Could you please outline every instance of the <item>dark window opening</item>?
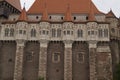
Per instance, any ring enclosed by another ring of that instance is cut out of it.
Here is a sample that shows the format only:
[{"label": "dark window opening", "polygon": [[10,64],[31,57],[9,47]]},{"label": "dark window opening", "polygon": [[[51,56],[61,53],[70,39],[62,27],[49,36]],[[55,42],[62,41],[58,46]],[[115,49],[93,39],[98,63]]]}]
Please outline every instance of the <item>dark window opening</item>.
[{"label": "dark window opening", "polygon": [[76,17],[74,17],[74,20],[76,20]]},{"label": "dark window opening", "polygon": [[53,17],[49,16],[49,20],[50,19]]},{"label": "dark window opening", "polygon": [[37,19],[40,17],[36,16],[36,20]]},{"label": "dark window opening", "polygon": [[59,69],[56,69],[56,72],[59,72]]},{"label": "dark window opening", "polygon": [[12,59],[9,59],[8,62],[12,62]]},{"label": "dark window opening", "polygon": [[86,16],[86,20],[88,20],[88,16]]},{"label": "dark window opening", "polygon": [[115,33],[115,29],[113,28],[111,29],[112,33]]},{"label": "dark window opening", "polygon": [[19,30],[19,34],[22,34],[22,30]]},{"label": "dark window opening", "polygon": [[61,17],[61,20],[63,20],[63,17]]}]

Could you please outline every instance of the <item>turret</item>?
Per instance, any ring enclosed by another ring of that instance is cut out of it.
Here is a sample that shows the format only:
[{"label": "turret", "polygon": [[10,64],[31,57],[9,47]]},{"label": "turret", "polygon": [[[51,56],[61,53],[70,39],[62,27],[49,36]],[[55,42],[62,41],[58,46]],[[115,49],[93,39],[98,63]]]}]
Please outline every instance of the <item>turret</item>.
[{"label": "turret", "polygon": [[28,22],[27,13],[25,7],[24,7],[17,21],[16,34],[16,39],[27,39],[27,27],[28,25],[27,20]]},{"label": "turret", "polygon": [[67,9],[65,15],[63,26],[64,27],[63,34],[63,40],[71,40],[75,38],[73,38],[74,36],[74,29],[73,31],[74,25],[72,21],[71,9],[70,4],[68,4]]},{"label": "turret", "polygon": [[119,22],[117,18],[114,14],[112,10],[110,10],[106,15],[106,20],[109,24],[110,22],[110,34],[111,38],[116,38],[118,35],[118,26]]},{"label": "turret", "polygon": [[48,18],[47,5],[45,1],[44,6],[44,8],[42,13],[42,17],[40,23],[40,39],[42,40],[46,40],[50,35],[49,34],[50,30],[49,32],[49,27],[50,23],[48,22]]}]

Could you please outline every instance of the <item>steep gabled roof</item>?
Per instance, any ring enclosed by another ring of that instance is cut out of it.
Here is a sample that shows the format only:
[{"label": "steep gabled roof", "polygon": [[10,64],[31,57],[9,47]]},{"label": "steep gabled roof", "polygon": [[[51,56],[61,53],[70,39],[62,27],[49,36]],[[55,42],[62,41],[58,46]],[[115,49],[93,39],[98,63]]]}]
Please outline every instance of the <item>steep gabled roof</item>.
[{"label": "steep gabled roof", "polygon": [[44,11],[43,11],[41,20],[44,21],[48,21],[48,15],[47,10],[46,3],[44,3]]},{"label": "steep gabled roof", "polygon": [[[68,4],[72,5],[71,6],[71,13],[89,13],[90,5],[91,4],[89,4],[91,0],[69,0],[69,2],[66,0],[46,0],[47,8],[48,13],[53,13],[51,14],[55,13],[53,14],[61,13],[65,13],[66,12],[66,8],[65,8],[67,5]],[[42,12],[44,8],[44,0],[36,0],[29,10],[28,11],[29,14],[38,14],[42,13]],[[102,13],[99,11],[98,10],[92,2],[93,8],[95,13]]]},{"label": "steep gabled roof", "polygon": [[18,21],[27,21],[27,13],[25,7],[24,7],[18,19]]},{"label": "steep gabled roof", "polygon": [[21,7],[20,0],[4,0],[13,6],[20,11],[21,11]]},{"label": "steep gabled roof", "polygon": [[116,17],[111,9],[106,15],[106,17],[114,17],[112,18]]},{"label": "steep gabled roof", "polygon": [[69,4],[68,3],[67,9],[65,14],[65,18],[64,21],[72,21],[71,8]]},{"label": "steep gabled roof", "polygon": [[96,21],[94,12],[94,8],[92,4],[92,2],[90,2],[90,10],[89,14],[88,21]]}]

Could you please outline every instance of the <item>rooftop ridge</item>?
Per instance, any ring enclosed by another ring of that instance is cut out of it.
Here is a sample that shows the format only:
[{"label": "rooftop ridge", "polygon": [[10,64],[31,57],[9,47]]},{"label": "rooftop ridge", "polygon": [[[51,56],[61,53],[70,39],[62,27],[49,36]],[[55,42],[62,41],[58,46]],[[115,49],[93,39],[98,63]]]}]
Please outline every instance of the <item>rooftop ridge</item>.
[{"label": "rooftop ridge", "polygon": [[[69,2],[66,0],[46,0],[47,8],[47,12],[50,14],[54,14],[61,13],[59,14],[63,13],[61,14],[66,13],[66,8],[65,8],[68,3],[71,5],[71,13],[89,13],[89,8],[90,10],[89,5],[90,7],[89,1],[92,1],[90,0],[69,0]],[[38,14],[42,13],[42,12],[44,8],[44,0],[36,0],[33,4],[28,11],[28,14]],[[95,7],[94,3],[92,3],[94,11],[94,13],[99,14],[103,13],[101,12]]]}]

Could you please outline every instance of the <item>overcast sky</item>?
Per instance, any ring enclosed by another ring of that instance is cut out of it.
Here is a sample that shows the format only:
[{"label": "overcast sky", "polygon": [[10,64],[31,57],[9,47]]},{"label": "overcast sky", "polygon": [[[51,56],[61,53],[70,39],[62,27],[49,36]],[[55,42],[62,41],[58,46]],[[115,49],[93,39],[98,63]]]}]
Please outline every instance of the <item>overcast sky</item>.
[{"label": "overcast sky", "polygon": [[[112,9],[114,13],[118,18],[120,15],[120,0],[93,0],[93,1],[99,10],[105,13],[109,12],[110,10],[111,9]],[[25,6],[27,10],[28,10],[35,0],[21,0],[21,4],[23,8],[25,2]]]}]

